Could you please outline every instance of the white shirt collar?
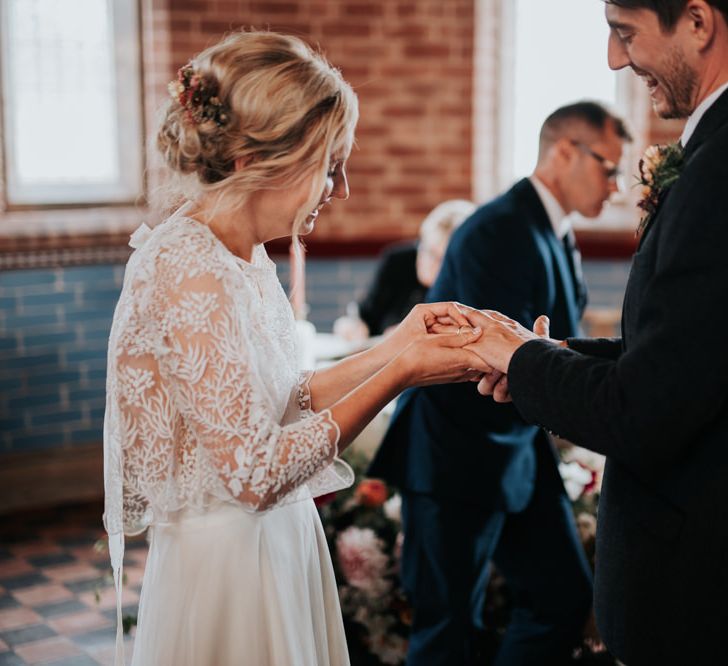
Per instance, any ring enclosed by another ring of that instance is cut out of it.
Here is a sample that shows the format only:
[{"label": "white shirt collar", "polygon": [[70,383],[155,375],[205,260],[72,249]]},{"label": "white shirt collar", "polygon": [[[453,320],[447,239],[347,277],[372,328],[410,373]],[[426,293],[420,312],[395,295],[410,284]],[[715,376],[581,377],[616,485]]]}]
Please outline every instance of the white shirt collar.
[{"label": "white shirt collar", "polygon": [[566,214],[556,198],[544,183],[536,176],[533,175],[529,177],[529,179],[536,191],[545,209],[555,234],[559,239],[563,239],[568,233],[571,227],[571,220]]},{"label": "white shirt collar", "polygon": [[703,116],[710,107],[728,88],[728,81],[703,100],[689,117],[684,128],[680,141],[682,146],[685,147],[692,136],[696,128]]}]

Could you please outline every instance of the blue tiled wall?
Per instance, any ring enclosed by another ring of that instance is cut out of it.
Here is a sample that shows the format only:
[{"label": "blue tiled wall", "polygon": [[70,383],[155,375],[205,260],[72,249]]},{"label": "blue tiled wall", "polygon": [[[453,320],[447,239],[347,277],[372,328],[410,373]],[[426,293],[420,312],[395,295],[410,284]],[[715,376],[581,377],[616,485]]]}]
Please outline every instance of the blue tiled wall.
[{"label": "blue tiled wall", "polygon": [[0,427],[2,451],[20,451],[72,446],[81,443],[100,441],[104,407],[106,348],[111,319],[123,277],[123,267],[110,265],[57,269],[6,271],[0,274]]},{"label": "blue tiled wall", "polygon": [[[112,316],[123,278],[123,265],[105,265],[55,269],[6,271],[0,274],[0,452],[38,451],[52,447],[71,448],[75,445],[101,441],[104,409],[106,346]],[[345,311],[346,304],[362,294],[370,280],[377,263],[375,259],[309,259],[307,263],[307,299],[311,309],[309,318],[321,332],[330,330],[334,319]],[[628,262],[586,262],[584,267],[593,306],[619,308],[629,267]],[[289,274],[287,260],[279,261],[279,276],[286,287]]]}]

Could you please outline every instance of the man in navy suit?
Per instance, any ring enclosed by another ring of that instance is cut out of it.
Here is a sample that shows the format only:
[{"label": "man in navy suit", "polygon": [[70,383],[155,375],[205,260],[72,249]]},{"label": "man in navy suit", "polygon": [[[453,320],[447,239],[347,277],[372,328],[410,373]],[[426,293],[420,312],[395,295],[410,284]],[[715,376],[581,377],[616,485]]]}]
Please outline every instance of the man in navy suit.
[{"label": "man in navy suit", "polygon": [[[473,662],[475,637],[482,628],[485,595],[491,559],[505,576],[515,597],[512,620],[496,662],[506,666],[561,664],[567,661],[591,610],[591,574],[577,535],[550,441],[537,427],[525,423],[512,406],[485,402],[471,384],[417,388],[403,394],[386,435],[368,473],[387,480],[402,490],[404,541],[402,579],[414,612],[407,663],[411,666],[460,666]],[[451,300],[499,310],[530,326],[541,313],[549,314],[554,331],[564,336],[575,334],[587,298],[568,215],[575,211],[594,218],[614,191],[623,142],[630,138],[621,120],[596,103],[584,102],[557,109],[542,125],[537,170],[506,193],[478,209],[453,235],[437,280],[428,294],[428,300]]]},{"label": "man in navy suit", "polygon": [[[728,265],[728,0],[607,0],[606,15],[610,28],[608,59],[611,68],[631,67],[647,84],[657,114],[666,118],[688,118],[680,142],[683,150],[662,151],[671,169],[652,169],[649,211],[623,299],[622,338],[555,342],[491,314],[476,314],[471,318],[485,329],[474,349],[499,371],[505,373],[513,403],[528,422],[540,424],[607,456],[599,513],[596,562],[595,605],[598,628],[609,650],[629,666],[678,666],[728,663],[725,644],[728,590],[728,355],[726,349]],[[506,401],[510,396],[496,374],[483,380],[479,389]],[[659,164],[653,153],[650,164]]]}]

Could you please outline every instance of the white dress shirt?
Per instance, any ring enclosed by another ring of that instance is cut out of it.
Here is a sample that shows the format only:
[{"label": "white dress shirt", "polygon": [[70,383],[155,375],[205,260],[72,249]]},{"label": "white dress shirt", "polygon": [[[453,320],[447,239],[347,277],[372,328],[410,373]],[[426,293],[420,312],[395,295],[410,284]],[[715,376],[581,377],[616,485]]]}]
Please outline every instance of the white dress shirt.
[{"label": "white dress shirt", "polygon": [[680,141],[681,145],[685,147],[693,134],[695,129],[705,113],[716,100],[720,97],[722,93],[728,89],[728,81],[703,100],[689,117],[684,128]]},{"label": "white dress shirt", "polygon": [[536,190],[536,191],[545,209],[554,231],[557,238],[561,240],[566,236],[571,228],[571,218],[566,214],[556,198],[544,183],[536,176],[533,175],[528,178]]}]

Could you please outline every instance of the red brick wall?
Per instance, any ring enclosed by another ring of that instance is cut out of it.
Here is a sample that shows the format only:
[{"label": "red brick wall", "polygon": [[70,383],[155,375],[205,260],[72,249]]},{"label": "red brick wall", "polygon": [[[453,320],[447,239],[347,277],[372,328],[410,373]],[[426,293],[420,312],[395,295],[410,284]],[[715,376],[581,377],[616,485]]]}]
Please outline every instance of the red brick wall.
[{"label": "red brick wall", "polygon": [[[398,237],[415,234],[423,216],[444,198],[471,198],[471,173],[473,18],[475,0],[276,0],[264,2],[253,0],[147,0],[146,18],[154,22],[151,36],[146,25],[146,48],[156,59],[147,90],[148,108],[158,104],[165,83],[189,57],[219,39],[226,32],[244,25],[296,34],[321,48],[332,63],[340,69],[359,94],[361,117],[357,133],[357,144],[349,163],[351,198],[329,208],[318,224],[316,239],[340,239],[356,237]],[[159,66],[168,63],[164,82],[159,76]]]}]

